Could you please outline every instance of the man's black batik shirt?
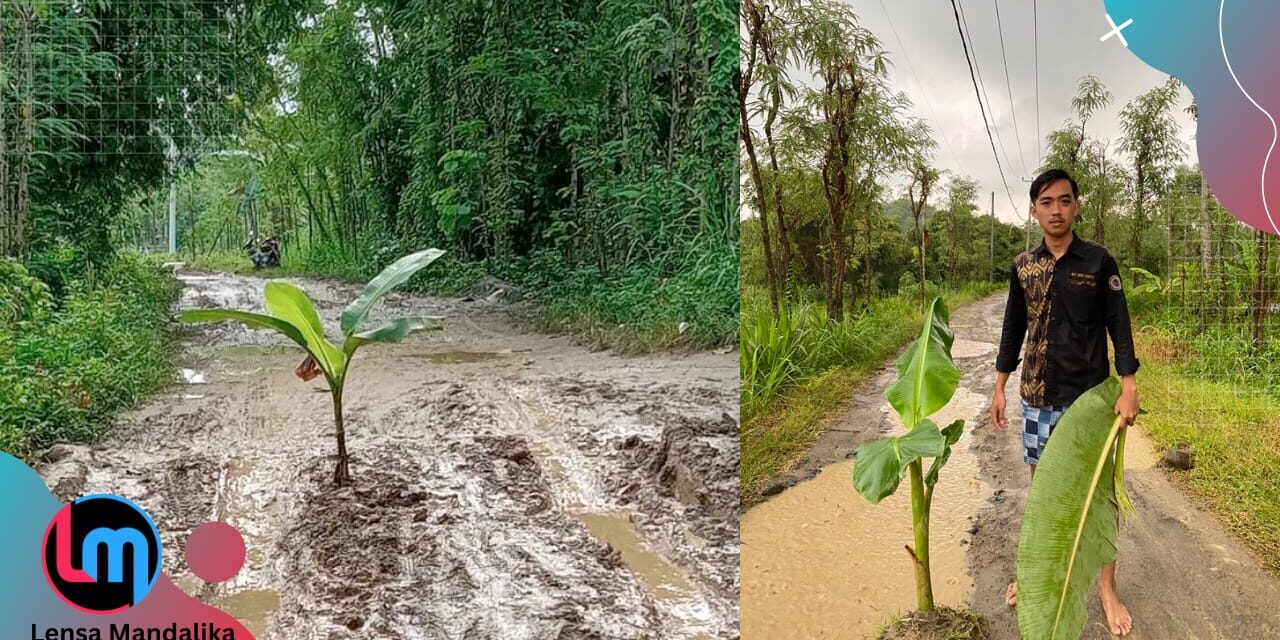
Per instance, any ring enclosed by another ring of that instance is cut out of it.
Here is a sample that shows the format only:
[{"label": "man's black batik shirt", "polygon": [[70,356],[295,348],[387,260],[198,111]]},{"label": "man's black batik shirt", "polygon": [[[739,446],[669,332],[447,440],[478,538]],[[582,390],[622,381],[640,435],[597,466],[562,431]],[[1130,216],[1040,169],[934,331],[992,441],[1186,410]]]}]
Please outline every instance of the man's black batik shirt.
[{"label": "man's black batik shirt", "polygon": [[1073,233],[1072,240],[1062,258],[1056,260],[1043,242],[1036,248],[1022,253],[1014,260],[1000,346],[996,364],[997,371],[1012,373],[1019,365],[1018,353],[1026,339],[1020,395],[1029,404],[1039,407],[1070,404],[1084,392],[1105,380],[1111,374],[1106,340],[1109,332],[1115,350],[1116,370],[1119,375],[1132,375],[1138,370],[1128,311],[1118,267],[1114,259],[1104,247],[1081,239]]}]

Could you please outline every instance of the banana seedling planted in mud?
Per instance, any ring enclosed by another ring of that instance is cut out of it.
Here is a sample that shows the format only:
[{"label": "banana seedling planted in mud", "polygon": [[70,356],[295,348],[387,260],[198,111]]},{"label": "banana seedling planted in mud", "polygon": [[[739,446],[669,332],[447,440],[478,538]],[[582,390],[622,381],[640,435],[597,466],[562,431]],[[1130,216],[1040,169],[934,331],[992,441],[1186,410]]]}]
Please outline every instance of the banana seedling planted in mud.
[{"label": "banana seedling planted in mud", "polygon": [[[906,546],[915,571],[917,610],[930,613],[934,608],[929,563],[929,520],[933,491],[939,475],[963,429],[963,420],[958,420],[942,429],[927,417],[944,407],[955,393],[961,375],[951,356],[954,334],[948,325],[949,315],[942,298],[935,298],[928,308],[920,335],[897,361],[898,380],[885,391],[886,398],[898,414],[908,431],[903,435],[883,438],[861,445],[857,451],[853,474],[853,486],[869,502],[876,504],[896,491],[904,472],[910,474],[913,530],[915,547]],[[927,474],[923,469],[923,458],[934,458]]]},{"label": "banana seedling planted in mud", "polygon": [[265,288],[265,305],[269,315],[237,310],[221,309],[187,310],[180,315],[181,321],[190,323],[236,321],[252,329],[272,329],[284,335],[305,349],[308,355],[295,373],[305,381],[323,374],[327,381],[332,399],[338,452],[333,481],[340,487],[349,481],[349,456],[346,448],[342,405],[344,384],[349,365],[358,348],[372,342],[399,343],[411,332],[435,327],[439,317],[411,317],[398,319],[369,330],[356,332],[376,301],[445,253],[439,249],[429,249],[403,257],[389,266],[367,284],[361,295],[344,309],[340,318],[343,341],[341,350],[328,340],[314,304],[300,288],[282,281],[269,281]]}]

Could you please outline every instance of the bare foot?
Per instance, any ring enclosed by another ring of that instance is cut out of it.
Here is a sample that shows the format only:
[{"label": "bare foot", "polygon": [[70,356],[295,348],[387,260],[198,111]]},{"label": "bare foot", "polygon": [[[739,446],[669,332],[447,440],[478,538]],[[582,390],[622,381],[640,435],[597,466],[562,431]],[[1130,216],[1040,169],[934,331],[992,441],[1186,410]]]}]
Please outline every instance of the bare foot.
[{"label": "bare foot", "polygon": [[1132,631],[1132,620],[1128,611],[1115,592],[1101,594],[1101,599],[1108,626],[1111,633],[1116,636],[1126,636]]},{"label": "bare foot", "polygon": [[1006,604],[1010,607],[1016,606],[1017,594],[1017,584],[1016,581],[1009,584],[1005,594]]}]

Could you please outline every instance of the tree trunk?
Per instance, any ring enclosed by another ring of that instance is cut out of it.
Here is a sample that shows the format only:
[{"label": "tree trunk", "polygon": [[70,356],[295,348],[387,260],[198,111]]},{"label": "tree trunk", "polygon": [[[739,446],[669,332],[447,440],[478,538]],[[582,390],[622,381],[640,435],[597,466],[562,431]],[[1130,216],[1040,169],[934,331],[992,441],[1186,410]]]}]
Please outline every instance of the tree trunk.
[{"label": "tree trunk", "polygon": [[747,153],[753,184],[757,194],[756,200],[761,228],[761,233],[764,255],[764,268],[772,315],[776,323],[780,316],[778,294],[778,284],[775,278],[775,271],[765,198],[765,192],[758,159],[751,133],[747,102],[754,79],[753,74],[763,22],[763,16],[760,10],[752,4],[742,6],[750,35],[750,40],[747,50],[746,70],[743,74],[740,82],[739,93],[740,135]]},{"label": "tree trunk", "polygon": [[780,253],[775,280],[780,291],[785,295],[790,283],[790,263],[791,259],[790,242],[784,213],[782,196],[781,177],[777,160],[776,148],[772,135],[772,125],[778,109],[776,103],[771,109],[764,128],[772,175],[772,192],[778,235]]},{"label": "tree trunk", "polygon": [[865,304],[869,305],[875,295],[874,276],[874,271],[872,263],[872,254],[874,222],[870,210],[868,210],[865,217],[865,224],[864,229],[865,233],[863,255]]},{"label": "tree trunk", "polygon": [[[772,175],[772,191],[778,234],[780,257],[775,281],[784,296],[790,284],[790,266],[791,262],[790,244],[783,206],[781,180],[775,144],[773,137],[773,126],[781,107],[782,97],[778,91],[772,91],[770,97],[770,106],[764,125],[764,130]],[[767,64],[774,64],[772,42],[764,42],[761,47],[762,53]]]},{"label": "tree trunk", "polygon": [[989,267],[985,280],[990,281],[995,277],[994,262],[994,231],[995,227],[994,204],[994,191],[991,192],[990,217],[989,246]]},{"label": "tree trunk", "polygon": [[[4,255],[19,257],[25,256],[28,248],[28,220],[30,213],[29,180],[33,150],[34,122],[34,93],[32,43],[32,31],[35,18],[33,9],[28,3],[17,8],[18,69],[21,75],[15,83],[18,98],[17,105],[18,112],[14,127],[15,137],[12,154],[15,158],[12,183],[4,187],[8,197],[6,220],[8,228],[6,246],[0,248]],[[8,180],[8,173],[0,175],[0,181]],[[0,121],[0,129],[6,125],[7,121]]]},{"label": "tree trunk", "polygon": [[1167,208],[1168,218],[1167,252],[1166,269],[1167,277],[1171,278],[1174,272],[1173,264],[1174,258],[1174,237],[1176,226],[1176,208],[1162,198],[1160,201],[1161,206]]},{"label": "tree trunk", "polygon": [[[1131,227],[1131,252],[1132,266],[1141,266],[1141,234],[1144,226],[1145,184],[1145,172],[1143,163],[1139,161],[1136,173],[1137,190],[1134,215]],[[1135,285],[1140,281],[1140,275],[1134,274]]]},{"label": "tree trunk", "polygon": [[763,181],[749,126],[745,95],[740,100],[741,129],[740,133],[748,158],[753,183],[757,193],[758,218],[760,222],[765,264],[764,267],[772,314],[776,322],[779,317],[779,298],[774,265]]}]

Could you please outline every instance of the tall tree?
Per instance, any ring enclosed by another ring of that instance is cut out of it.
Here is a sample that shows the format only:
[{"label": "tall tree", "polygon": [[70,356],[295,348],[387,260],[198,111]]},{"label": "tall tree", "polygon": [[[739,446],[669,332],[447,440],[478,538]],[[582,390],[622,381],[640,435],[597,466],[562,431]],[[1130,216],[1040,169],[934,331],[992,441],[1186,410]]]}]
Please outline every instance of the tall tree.
[{"label": "tall tree", "polygon": [[[1199,224],[1201,251],[1201,269],[1204,282],[1212,281],[1213,271],[1213,227],[1209,211],[1209,202],[1212,196],[1201,169],[1196,169],[1200,179]],[[1194,98],[1185,110],[1198,124],[1198,104]]]},{"label": "tall tree", "polygon": [[1115,202],[1108,197],[1107,159],[1106,154],[1108,142],[1089,138],[1087,125],[1096,114],[1112,102],[1113,96],[1096,76],[1086,75],[1079,80],[1076,93],[1071,102],[1072,118],[1047,136],[1047,153],[1040,172],[1054,167],[1066,170],[1076,179],[1083,195],[1080,214],[1085,221],[1093,217],[1093,239],[1100,243],[1105,242],[1105,226],[1109,206]]},{"label": "tall tree", "polygon": [[845,217],[854,206],[854,162],[856,157],[851,144],[855,138],[861,108],[865,108],[864,98],[883,87],[887,74],[887,59],[878,39],[869,31],[858,24],[854,15],[842,4],[824,1],[813,3],[802,20],[803,27],[798,40],[803,45],[805,61],[812,66],[819,88],[809,92],[810,107],[820,114],[824,143],[821,171],[829,218],[829,241],[831,245],[831,276],[827,292],[827,310],[829,321],[839,322],[844,320],[844,286],[848,260],[848,250],[844,227]]},{"label": "tall tree", "polygon": [[925,258],[928,245],[928,241],[922,218],[929,196],[940,175],[939,171],[927,165],[922,156],[916,160],[911,172],[911,182],[908,188],[908,195],[911,205],[911,209],[917,244],[917,254],[919,269],[920,296],[922,312],[926,307],[926,285]]},{"label": "tall tree", "polygon": [[1120,146],[1121,150],[1129,154],[1132,161],[1135,191],[1130,234],[1130,257],[1134,265],[1141,264],[1141,244],[1147,221],[1146,207],[1153,196],[1157,196],[1165,190],[1173,167],[1184,155],[1183,145],[1177,138],[1180,128],[1172,113],[1178,97],[1180,83],[1174,78],[1127,103],[1120,113],[1121,126],[1124,133]]}]

